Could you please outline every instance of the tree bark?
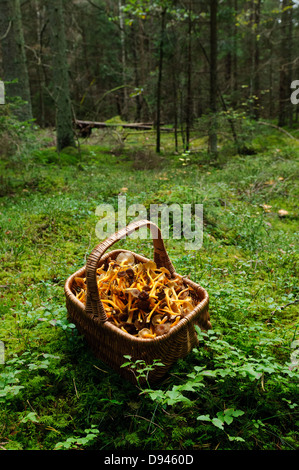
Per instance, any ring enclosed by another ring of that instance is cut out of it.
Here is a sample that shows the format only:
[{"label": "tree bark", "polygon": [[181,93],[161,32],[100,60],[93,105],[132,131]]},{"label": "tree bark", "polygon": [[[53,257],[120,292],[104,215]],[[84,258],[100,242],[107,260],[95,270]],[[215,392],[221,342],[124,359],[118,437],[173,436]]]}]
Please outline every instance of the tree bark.
[{"label": "tree bark", "polygon": [[45,94],[46,81],[44,69],[42,61],[43,49],[43,39],[42,37],[46,22],[45,21],[45,6],[41,7],[39,0],[35,0],[34,7],[35,5],[36,19],[36,31],[37,47],[36,51],[37,61],[37,70],[39,93],[39,116],[36,118],[42,128],[46,128]]},{"label": "tree bark", "polygon": [[[122,77],[123,85],[126,85],[126,61],[125,36],[124,21],[124,17],[122,7],[122,1],[118,0],[119,23],[120,31],[121,53],[122,75]],[[127,87],[125,86],[123,88],[123,105],[122,114],[125,120],[128,118],[128,98]]]},{"label": "tree bark", "polygon": [[189,150],[190,133],[190,129],[192,120],[192,90],[191,85],[192,63],[192,45],[191,41],[192,37],[192,30],[191,7],[191,2],[189,2],[188,26],[188,51],[187,74],[187,98],[186,121],[186,150]]},{"label": "tree bark", "polygon": [[68,146],[75,146],[74,135],[72,123],[73,120],[69,88],[69,81],[66,48],[66,40],[65,36],[62,0],[51,0],[47,5],[49,15],[49,19],[51,39],[51,46],[53,55],[52,66],[52,75],[54,91],[53,94],[56,110],[56,126],[57,150],[59,151]]},{"label": "tree bark", "polygon": [[283,0],[282,4],[281,25],[280,52],[280,66],[279,89],[279,105],[278,126],[281,127],[289,123],[289,118],[291,110],[290,101],[291,68],[291,44],[290,44],[292,37],[292,17],[291,12],[293,3],[292,0]]},{"label": "tree bark", "polygon": [[210,102],[211,120],[209,132],[209,150],[211,154],[216,155],[217,153],[217,133],[216,129],[217,125],[217,120],[216,116],[217,108],[217,14],[218,0],[210,0]]},{"label": "tree bark", "polygon": [[232,84],[233,98],[232,102],[234,106],[237,106],[238,98],[237,99],[238,87],[238,62],[237,58],[238,38],[238,29],[236,24],[238,11],[238,0],[234,0],[234,4],[233,25],[233,44],[232,67]]},{"label": "tree bark", "polygon": [[6,84],[6,96],[10,101],[18,97],[24,101],[15,109],[14,113],[20,121],[32,120],[32,112],[30,91],[24,40],[20,4],[20,0],[0,0],[0,33],[2,53],[3,69],[3,79],[7,82],[11,82]]},{"label": "tree bark", "polygon": [[253,96],[254,103],[253,109],[254,119],[258,121],[260,114],[260,74],[259,70],[260,64],[260,54],[259,41],[260,19],[260,14],[261,0],[254,0],[254,38],[253,43],[254,41],[253,60]]},{"label": "tree bark", "polygon": [[160,36],[159,59],[158,79],[157,86],[157,107],[156,130],[156,152],[160,154],[160,137],[161,133],[160,129],[161,125],[161,99],[162,77],[163,58],[164,46],[165,23],[166,15],[166,8],[164,8],[161,15],[161,29]]}]

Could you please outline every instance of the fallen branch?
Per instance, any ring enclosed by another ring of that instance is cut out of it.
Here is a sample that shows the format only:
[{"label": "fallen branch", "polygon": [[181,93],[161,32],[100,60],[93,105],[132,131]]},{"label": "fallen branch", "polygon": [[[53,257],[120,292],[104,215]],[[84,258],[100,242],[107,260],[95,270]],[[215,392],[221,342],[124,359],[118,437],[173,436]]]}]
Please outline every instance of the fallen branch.
[{"label": "fallen branch", "polygon": [[[125,129],[132,129],[144,131],[153,130],[154,127],[153,124],[139,123],[140,122],[132,123],[124,123],[120,122],[112,123],[92,121],[82,121],[76,118],[75,123],[78,129],[102,129],[110,127],[122,127]],[[167,127],[163,127],[160,131],[169,132],[173,132],[173,129]]]},{"label": "fallen branch", "polygon": [[[283,310],[287,307],[291,305],[293,305],[299,303],[299,299],[295,299],[295,301],[291,302],[290,302],[287,304],[283,306],[281,306],[271,312],[271,316],[273,316],[278,310],[282,311]],[[269,319],[265,322],[267,322],[271,323],[272,321],[273,320]]]},{"label": "fallen branch", "polygon": [[297,303],[299,303],[299,299],[297,299],[294,301],[289,303],[284,306],[280,307],[281,311],[282,310],[291,305],[293,305]]},{"label": "fallen branch", "polygon": [[76,120],[75,122],[78,127],[81,128],[87,127],[92,128],[100,128],[117,127],[121,127],[130,129],[143,130],[150,130],[154,127],[150,124],[136,123],[114,123],[98,122],[88,121]]},{"label": "fallen branch", "polygon": [[271,127],[272,127],[281,132],[286,134],[289,137],[296,140],[299,140],[287,131],[284,129],[274,124],[262,121],[257,121],[257,123]]}]

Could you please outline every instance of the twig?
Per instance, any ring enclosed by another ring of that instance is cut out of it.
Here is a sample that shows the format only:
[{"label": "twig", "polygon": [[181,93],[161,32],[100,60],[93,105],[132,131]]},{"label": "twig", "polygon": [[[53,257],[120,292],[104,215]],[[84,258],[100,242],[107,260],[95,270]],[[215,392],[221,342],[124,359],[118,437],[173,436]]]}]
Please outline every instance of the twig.
[{"label": "twig", "polygon": [[[39,420],[40,418],[38,414],[31,404],[30,403],[28,399],[27,398],[27,402],[33,412],[33,414],[34,412]],[[39,422],[38,424],[40,424]]]},{"label": "twig", "polygon": [[297,299],[294,301],[289,303],[284,306],[280,307],[280,310],[282,310],[291,305],[295,304],[299,302],[299,299]]},{"label": "twig", "polygon": [[[291,305],[295,304],[299,302],[299,299],[296,299],[296,300],[287,304],[283,306],[279,307],[271,312],[271,315],[273,315],[279,310],[283,310],[287,307]],[[269,321],[271,321],[270,318]]]},{"label": "twig", "polygon": [[98,5],[94,3],[90,0],[87,0],[89,4],[98,9],[102,12],[106,11],[101,7]]},{"label": "twig", "polygon": [[6,32],[0,39],[0,41],[4,40],[7,36],[8,35],[11,28],[12,22],[10,19],[9,24]]},{"label": "twig", "polygon": [[75,380],[73,377],[73,382],[76,394],[77,398],[79,398],[78,392],[76,387]]},{"label": "twig", "polygon": [[102,369],[101,369],[95,365],[92,366],[94,367],[102,372],[107,373],[108,373],[108,372]]},{"label": "twig", "polygon": [[129,414],[125,416],[130,417],[135,417],[143,419],[146,421],[147,421],[151,424],[153,424],[163,430],[164,428],[159,425],[151,420],[148,419],[144,417],[139,415]]},{"label": "twig", "polygon": [[284,133],[289,137],[293,139],[298,140],[297,138],[284,129],[278,126],[271,123],[269,123],[261,121],[257,121],[257,123],[268,126],[272,127],[283,133]]}]

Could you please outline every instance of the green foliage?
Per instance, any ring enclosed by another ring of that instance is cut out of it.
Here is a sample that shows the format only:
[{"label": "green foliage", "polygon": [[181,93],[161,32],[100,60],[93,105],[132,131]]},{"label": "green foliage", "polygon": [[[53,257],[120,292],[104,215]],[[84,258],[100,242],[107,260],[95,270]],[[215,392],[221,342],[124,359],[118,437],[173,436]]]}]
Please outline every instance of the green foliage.
[{"label": "green foliage", "polygon": [[99,430],[95,428],[95,425],[92,425],[90,429],[85,429],[84,432],[86,435],[83,437],[70,437],[66,439],[66,441],[56,443],[55,450],[60,450],[77,449],[81,447],[79,446],[83,446],[83,448],[90,446],[95,439],[96,439],[99,432]]},{"label": "green foliage", "polygon": [[141,383],[144,379],[149,387],[149,376],[150,372],[154,370],[157,367],[165,365],[159,360],[154,360],[152,364],[148,364],[143,360],[137,360],[133,362],[131,356],[129,355],[125,355],[124,358],[128,360],[121,365],[121,368],[128,367],[133,373],[136,379],[138,386],[141,387]]}]

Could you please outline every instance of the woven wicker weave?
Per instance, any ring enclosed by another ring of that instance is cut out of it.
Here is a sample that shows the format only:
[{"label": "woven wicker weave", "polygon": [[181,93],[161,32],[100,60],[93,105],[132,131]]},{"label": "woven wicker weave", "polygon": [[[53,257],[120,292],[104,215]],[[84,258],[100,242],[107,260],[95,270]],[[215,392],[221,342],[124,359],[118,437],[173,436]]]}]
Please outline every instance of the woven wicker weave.
[{"label": "woven wicker weave", "polygon": [[[151,229],[154,248],[154,260],[158,268],[163,267],[167,268],[173,277],[178,276],[167,254],[160,230],[156,225],[146,219],[131,224],[111,236],[97,246],[90,255],[85,266],[68,278],[65,284],[65,293],[69,319],[75,324],[80,334],[84,335],[95,356],[110,366],[132,383],[137,383],[131,368],[119,367],[125,362],[124,355],[131,355],[133,360],[140,359],[151,365],[155,359],[160,360],[165,366],[159,366],[150,372],[148,379],[151,384],[162,378],[172,365],[179,359],[187,355],[198,342],[197,336],[194,326],[197,325],[205,331],[211,327],[208,310],[209,296],[205,289],[187,278],[183,278],[185,283],[193,288],[196,293],[196,306],[193,311],[180,320],[167,334],[150,339],[133,336],[123,331],[112,323],[107,321],[107,317],[99,295],[97,284],[97,268],[105,262],[108,258],[115,259],[120,252],[125,252],[129,250],[115,250],[105,253],[112,245],[141,227],[146,226]],[[86,306],[77,299],[74,293],[73,286],[75,277],[86,277],[87,291]],[[136,262],[145,262],[149,259],[130,251],[134,255]]]}]

